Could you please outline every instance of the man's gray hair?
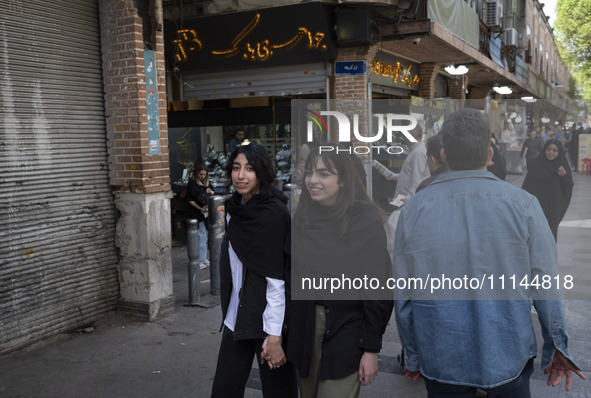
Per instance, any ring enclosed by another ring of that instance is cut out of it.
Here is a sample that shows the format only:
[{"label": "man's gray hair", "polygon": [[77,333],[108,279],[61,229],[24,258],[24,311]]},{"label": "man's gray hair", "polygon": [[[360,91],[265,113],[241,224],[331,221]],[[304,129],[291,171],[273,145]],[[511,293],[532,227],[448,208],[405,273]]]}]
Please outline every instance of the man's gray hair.
[{"label": "man's gray hair", "polygon": [[414,129],[409,131],[410,133],[415,139],[420,140],[422,137],[423,132],[422,128],[418,123],[417,125]]}]

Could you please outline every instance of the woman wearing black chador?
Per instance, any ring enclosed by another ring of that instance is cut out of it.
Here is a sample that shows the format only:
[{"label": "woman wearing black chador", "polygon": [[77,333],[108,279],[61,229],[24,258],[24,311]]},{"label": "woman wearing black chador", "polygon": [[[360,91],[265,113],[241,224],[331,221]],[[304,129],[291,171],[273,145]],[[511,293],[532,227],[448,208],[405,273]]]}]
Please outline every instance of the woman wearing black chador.
[{"label": "woman wearing black chador", "polygon": [[564,150],[560,141],[553,139],[546,142],[539,156],[533,160],[523,183],[522,188],[536,197],[540,203],[546,217],[555,239],[557,239],[558,226],[567,211],[571,198],[574,185],[570,168],[564,154]]}]

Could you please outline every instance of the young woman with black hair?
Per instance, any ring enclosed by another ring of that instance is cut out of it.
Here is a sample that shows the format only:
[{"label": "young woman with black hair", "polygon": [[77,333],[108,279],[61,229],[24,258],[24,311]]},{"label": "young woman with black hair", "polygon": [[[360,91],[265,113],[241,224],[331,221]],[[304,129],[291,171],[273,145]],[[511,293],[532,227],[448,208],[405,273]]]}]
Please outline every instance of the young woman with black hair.
[{"label": "young woman with black hair", "polygon": [[[391,266],[381,212],[369,198],[349,154],[345,152],[337,153],[335,144],[332,151],[325,151],[331,144],[323,145],[323,153],[312,151],[306,162],[304,182],[294,221],[292,245],[293,254],[294,290],[302,277],[321,278],[361,278],[365,275],[378,278],[383,284],[390,274]],[[288,360],[297,367],[300,398],[321,397],[355,398],[359,396],[360,388],[372,382],[379,372],[377,355],[381,348],[381,342],[393,308],[393,303],[387,289],[374,292],[381,294],[378,300],[371,292],[346,289],[340,292],[310,292],[308,300],[292,300],[290,318],[290,333],[288,337]]]},{"label": "young woman with black hair", "polygon": [[297,387],[293,365],[287,364],[283,347],[289,303],[290,235],[290,215],[286,205],[287,197],[273,187],[275,175],[271,160],[264,147],[253,143],[243,144],[231,153],[226,170],[236,191],[226,203],[226,234],[222,244],[220,262],[220,294],[223,318],[223,333],[211,397],[220,398],[243,397],[254,357],[261,358],[259,370],[264,398],[297,398]]}]

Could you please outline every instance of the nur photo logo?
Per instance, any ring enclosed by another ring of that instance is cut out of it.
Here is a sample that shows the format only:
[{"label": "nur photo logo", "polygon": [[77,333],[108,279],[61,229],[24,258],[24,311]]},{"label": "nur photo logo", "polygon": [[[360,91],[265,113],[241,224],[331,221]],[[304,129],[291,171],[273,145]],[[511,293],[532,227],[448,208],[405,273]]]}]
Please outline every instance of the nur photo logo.
[{"label": "nur photo logo", "polygon": [[[320,132],[320,137],[325,137],[329,142],[328,125],[322,116],[331,116],[335,118],[338,125],[338,142],[352,142],[351,129],[356,140],[360,142],[369,144],[377,142],[382,139],[385,131],[387,142],[391,145],[394,141],[394,132],[399,132],[403,134],[408,141],[415,143],[418,141],[410,133],[417,125],[417,121],[415,117],[411,115],[397,114],[389,113],[385,114],[379,113],[373,115],[373,118],[377,118],[377,134],[370,136],[364,136],[359,133],[359,115],[354,113],[351,117],[341,112],[335,111],[321,111],[318,113],[307,109],[306,117],[310,119],[307,122],[306,136],[307,142],[313,142],[315,125]],[[390,154],[399,154],[403,152],[403,148],[397,145],[388,146],[380,145],[363,145],[352,148],[337,148],[337,151],[341,151],[358,154],[367,154],[374,150],[378,153],[384,151]],[[320,153],[335,150],[334,147],[320,145],[318,149]],[[398,124],[402,122],[406,124]]]}]

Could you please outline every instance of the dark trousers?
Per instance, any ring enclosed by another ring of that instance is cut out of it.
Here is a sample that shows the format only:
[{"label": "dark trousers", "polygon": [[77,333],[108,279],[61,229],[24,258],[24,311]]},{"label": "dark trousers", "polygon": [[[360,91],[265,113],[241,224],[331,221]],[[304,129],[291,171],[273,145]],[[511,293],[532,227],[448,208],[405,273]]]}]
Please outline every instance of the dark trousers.
[{"label": "dark trousers", "polygon": [[[244,396],[245,389],[251,370],[254,357],[259,358],[262,350],[263,339],[234,340],[232,331],[224,326],[223,333],[212,391],[211,398],[240,398]],[[297,398],[298,391],[295,370],[292,364],[288,362],[280,368],[271,370],[266,362],[263,365],[259,364],[259,371],[264,398]]]},{"label": "dark trousers", "polygon": [[[510,382],[491,389],[484,389],[487,393],[487,398],[531,398],[530,387],[529,381],[533,370],[533,358],[528,363],[518,378]],[[446,384],[424,378],[428,394],[428,398],[474,398],[477,390],[475,387]]]}]

